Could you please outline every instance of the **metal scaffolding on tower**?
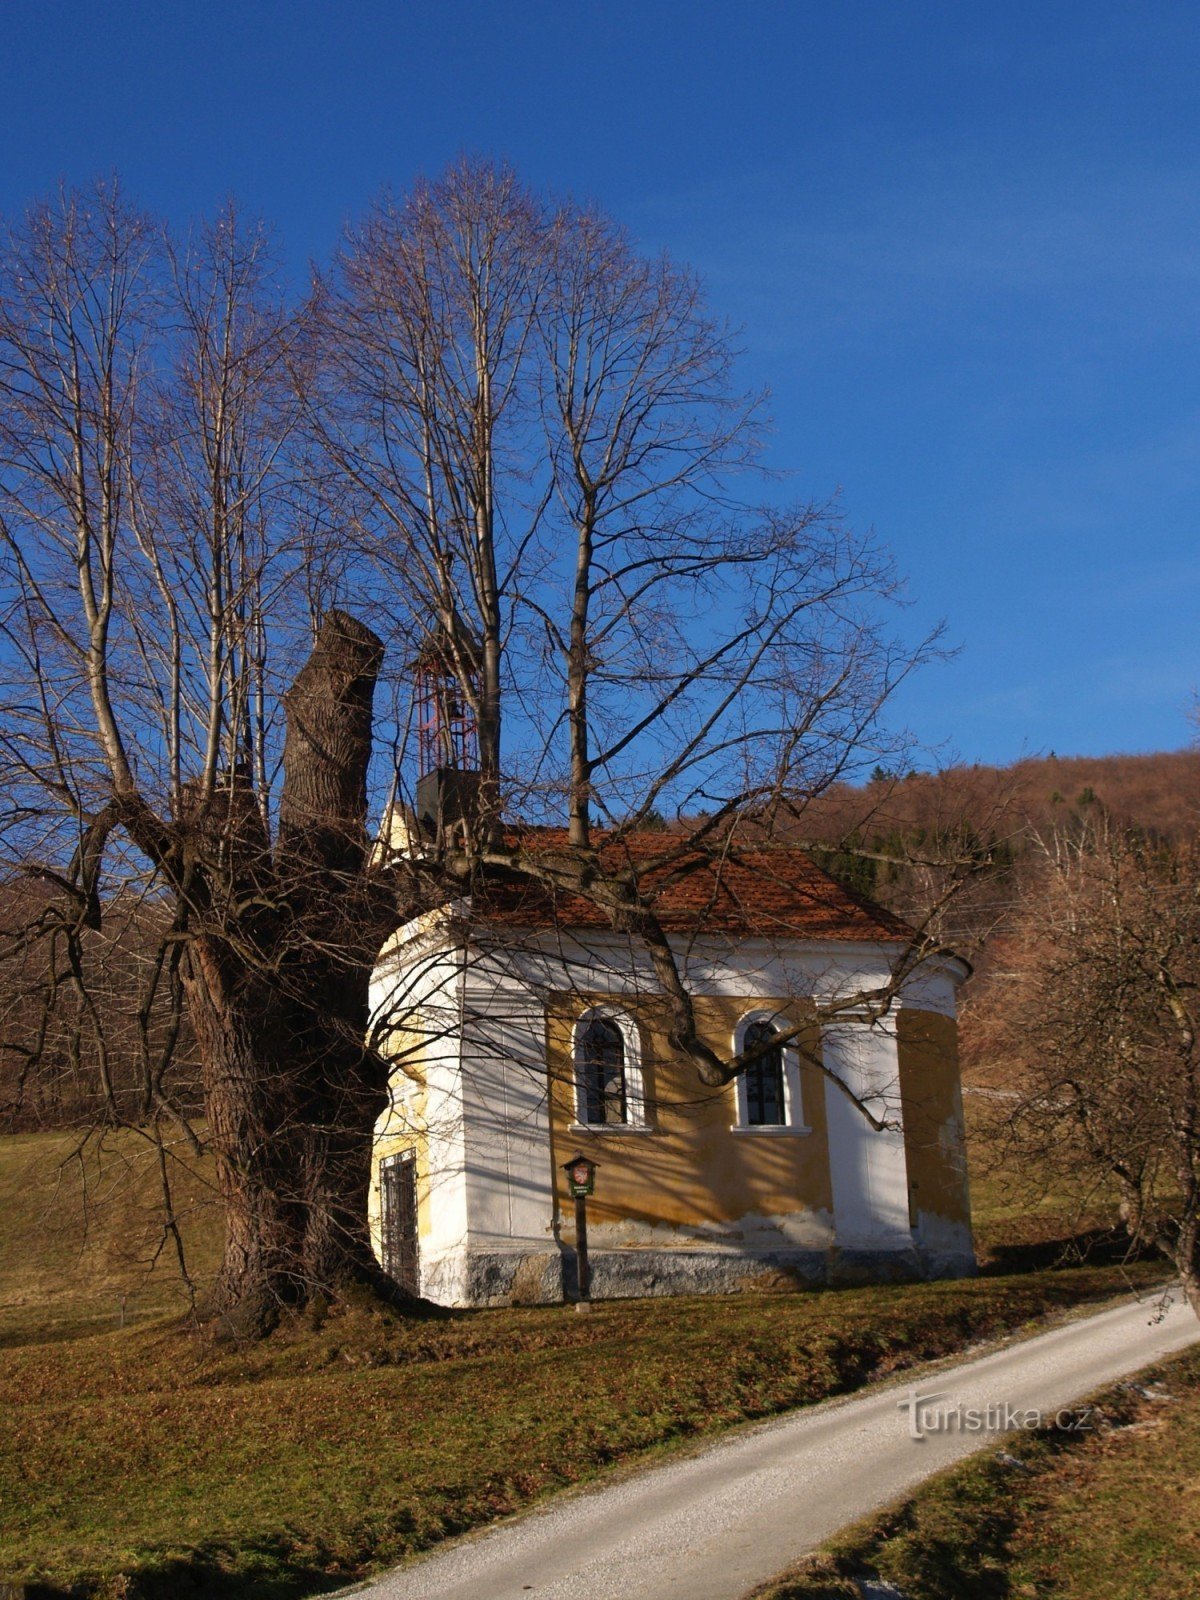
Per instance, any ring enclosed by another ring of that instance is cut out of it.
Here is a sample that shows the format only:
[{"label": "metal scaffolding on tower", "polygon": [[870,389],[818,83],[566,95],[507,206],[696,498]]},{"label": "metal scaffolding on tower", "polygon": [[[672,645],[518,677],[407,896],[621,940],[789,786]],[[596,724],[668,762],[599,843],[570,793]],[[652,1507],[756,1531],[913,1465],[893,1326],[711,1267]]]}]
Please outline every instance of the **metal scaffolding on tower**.
[{"label": "metal scaffolding on tower", "polygon": [[424,832],[441,836],[448,826],[469,821],[477,806],[479,790],[478,713],[480,644],[471,631],[456,614],[448,626],[443,620],[426,638],[412,663],[415,720],[418,749],[417,816]]}]

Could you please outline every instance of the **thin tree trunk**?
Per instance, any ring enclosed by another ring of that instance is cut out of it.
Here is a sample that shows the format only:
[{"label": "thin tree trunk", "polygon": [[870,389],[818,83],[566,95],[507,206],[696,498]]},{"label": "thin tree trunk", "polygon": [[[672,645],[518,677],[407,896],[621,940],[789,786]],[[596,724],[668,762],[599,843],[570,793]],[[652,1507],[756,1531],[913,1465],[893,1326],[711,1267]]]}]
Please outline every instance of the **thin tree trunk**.
[{"label": "thin tree trunk", "polygon": [[1180,1230],[1176,1244],[1175,1258],[1187,1300],[1196,1315],[1200,1318],[1200,1219],[1194,1213],[1188,1216]]},{"label": "thin tree trunk", "polygon": [[1140,1249],[1153,1244],[1156,1236],[1156,1229],[1148,1223],[1142,1189],[1140,1183],[1124,1176],[1119,1177],[1121,1196],[1118,1211],[1121,1222],[1132,1244]]},{"label": "thin tree trunk", "polygon": [[573,847],[585,849],[590,845],[590,795],[591,773],[587,688],[589,672],[588,653],[588,617],[591,595],[594,521],[595,517],[594,497],[589,486],[585,489],[585,510],[579,527],[568,658],[568,705],[570,748],[569,842]]}]

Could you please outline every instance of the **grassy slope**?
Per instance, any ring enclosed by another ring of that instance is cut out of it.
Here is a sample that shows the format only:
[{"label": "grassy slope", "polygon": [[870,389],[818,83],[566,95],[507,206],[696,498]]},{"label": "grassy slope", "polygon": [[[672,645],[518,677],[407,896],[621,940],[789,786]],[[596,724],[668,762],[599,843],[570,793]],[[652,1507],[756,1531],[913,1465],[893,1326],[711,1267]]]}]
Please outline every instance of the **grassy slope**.
[{"label": "grassy slope", "polygon": [[859,1600],[854,1575],[875,1574],[895,1585],[908,1600],[1001,1600],[1052,1595],[1067,1600],[1195,1600],[1200,1585],[1200,1354],[1193,1350],[1146,1374],[1142,1384],[1172,1397],[1148,1399],[1122,1384],[1098,1397],[1094,1431],[1066,1436],[1052,1433],[1005,1441],[1006,1453],[1026,1463],[1024,1472],[1004,1462],[994,1447],[929,1482],[917,1495],[858,1524],[792,1574],[759,1591],[759,1600]]},{"label": "grassy slope", "polygon": [[[0,1135],[0,1346],[99,1332],[186,1310],[188,1302],[173,1244],[161,1229],[161,1183],[155,1146],[132,1132],[84,1140],[75,1133]],[[980,1260],[1010,1272],[1054,1256],[1053,1242],[1076,1233],[1081,1220],[1062,1197],[1050,1191],[1032,1198],[1029,1187],[1015,1187],[1005,1173],[989,1169],[983,1158],[988,1135],[976,1132],[972,1154],[972,1190]],[[215,1270],[220,1250],[220,1213],[212,1191],[211,1163],[193,1158],[182,1143],[172,1149],[168,1165],[188,1266],[199,1284]],[[967,1111],[973,1121],[980,1117],[981,1106],[969,1100]]]},{"label": "grassy slope", "polygon": [[181,1565],[213,1573],[213,1593],[282,1596],[347,1577],[485,1520],[636,1453],[820,1398],[905,1364],[1023,1324],[1046,1310],[1114,1289],[1113,1269],[1098,1268],[1033,1277],[802,1294],[603,1304],[585,1319],[564,1308],[461,1314],[417,1325],[367,1311],[344,1314],[245,1354],[203,1358],[188,1335],[152,1328],[9,1351],[0,1362],[0,1398],[8,1433],[0,1474],[0,1573],[66,1581],[90,1574],[94,1590],[115,1594],[171,1594]]},{"label": "grassy slope", "polygon": [[[139,1322],[186,1308],[188,1302],[174,1245],[162,1230],[161,1181],[156,1147],[134,1133],[84,1139],[81,1134],[63,1133],[0,1136],[0,1346],[33,1339],[62,1338]],[[167,1162],[190,1271],[202,1278],[215,1268],[219,1244],[219,1215],[213,1200],[208,1166],[177,1148]]]},{"label": "grassy slope", "polygon": [[[35,1577],[101,1594],[127,1595],[193,1593],[283,1598],[341,1581],[627,1458],[851,1387],[880,1372],[1019,1326],[1047,1310],[1119,1290],[1127,1274],[1113,1266],[951,1284],[600,1305],[586,1318],[561,1308],[459,1314],[413,1325],[365,1309],[294,1327],[262,1348],[235,1354],[206,1353],[167,1319],[187,1304],[168,1258],[146,1267],[161,1237],[154,1209],[158,1182],[150,1151],[130,1135],[76,1162],[69,1135],[0,1139],[0,1373],[7,1439],[0,1457],[0,1577]],[[181,1170],[178,1191],[191,1257],[201,1273],[215,1262],[219,1219],[201,1170]],[[981,1235],[1019,1240],[1019,1220],[1005,1210],[993,1223],[984,1208]],[[81,1172],[88,1174],[87,1235],[82,1239]],[[115,1331],[121,1294],[136,1325]],[[1043,1237],[1058,1225],[1051,1215],[1032,1230]]]}]

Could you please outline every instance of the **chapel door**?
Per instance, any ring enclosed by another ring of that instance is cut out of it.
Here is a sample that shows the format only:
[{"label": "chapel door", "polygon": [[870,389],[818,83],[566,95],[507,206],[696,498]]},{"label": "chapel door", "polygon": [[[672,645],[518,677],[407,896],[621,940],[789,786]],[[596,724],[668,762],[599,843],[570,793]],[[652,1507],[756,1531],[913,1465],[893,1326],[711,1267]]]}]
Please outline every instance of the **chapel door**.
[{"label": "chapel door", "polygon": [[405,1152],[387,1158],[381,1163],[383,1263],[386,1271],[403,1288],[414,1294],[419,1293],[419,1271],[415,1156],[413,1152]]}]

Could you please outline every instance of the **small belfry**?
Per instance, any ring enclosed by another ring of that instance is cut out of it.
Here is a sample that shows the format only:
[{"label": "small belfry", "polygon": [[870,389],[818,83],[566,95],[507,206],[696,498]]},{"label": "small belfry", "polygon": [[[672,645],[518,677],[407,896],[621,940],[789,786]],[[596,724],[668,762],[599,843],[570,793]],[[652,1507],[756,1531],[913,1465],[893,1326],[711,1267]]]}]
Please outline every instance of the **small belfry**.
[{"label": "small belfry", "polygon": [[455,612],[448,626],[443,620],[427,636],[412,663],[414,712],[418,752],[416,818],[424,836],[442,841],[450,831],[469,823],[477,811],[480,786],[478,719],[480,644]]}]

